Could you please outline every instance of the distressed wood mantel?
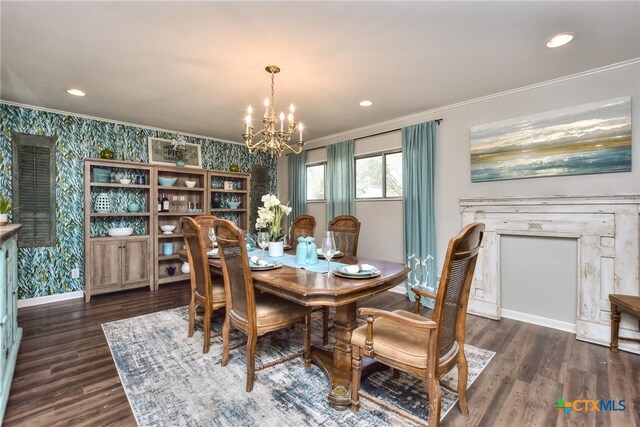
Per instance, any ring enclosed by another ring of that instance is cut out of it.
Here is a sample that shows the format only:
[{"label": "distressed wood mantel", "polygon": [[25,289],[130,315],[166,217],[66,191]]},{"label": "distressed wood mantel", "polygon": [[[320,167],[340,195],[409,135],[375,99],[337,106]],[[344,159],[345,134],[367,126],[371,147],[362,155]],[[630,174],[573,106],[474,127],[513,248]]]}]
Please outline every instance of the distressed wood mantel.
[{"label": "distressed wood mantel", "polygon": [[[500,235],[540,236],[577,239],[578,245],[578,277],[576,327],[577,339],[609,346],[610,339],[610,303],[607,296],[611,293],[640,295],[639,275],[640,257],[640,194],[623,195],[524,197],[488,197],[460,199],[463,226],[473,222],[483,222],[486,227],[482,250],[480,254],[469,301],[469,313],[495,319],[501,319],[500,279]],[[640,337],[637,320],[623,317],[621,324],[621,334],[634,337]],[[619,346],[625,350],[640,354],[640,343],[626,342]]]}]

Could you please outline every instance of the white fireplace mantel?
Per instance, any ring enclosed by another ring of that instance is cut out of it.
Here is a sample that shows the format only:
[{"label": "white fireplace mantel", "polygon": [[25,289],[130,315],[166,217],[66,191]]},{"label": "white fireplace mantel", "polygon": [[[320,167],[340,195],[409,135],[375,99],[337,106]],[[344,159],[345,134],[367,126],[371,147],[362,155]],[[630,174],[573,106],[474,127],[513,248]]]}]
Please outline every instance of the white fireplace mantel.
[{"label": "white fireplace mantel", "polygon": [[[557,237],[578,239],[578,277],[576,327],[576,338],[609,346],[610,338],[610,306],[608,295],[612,293],[640,295],[639,275],[640,195],[575,196],[474,198],[460,199],[463,226],[473,222],[485,223],[485,235],[477,266],[469,301],[469,313],[495,319],[501,319],[500,281],[500,235]],[[621,324],[621,335],[640,337],[637,320],[623,317]],[[620,348],[640,354],[640,344],[621,341]]]}]

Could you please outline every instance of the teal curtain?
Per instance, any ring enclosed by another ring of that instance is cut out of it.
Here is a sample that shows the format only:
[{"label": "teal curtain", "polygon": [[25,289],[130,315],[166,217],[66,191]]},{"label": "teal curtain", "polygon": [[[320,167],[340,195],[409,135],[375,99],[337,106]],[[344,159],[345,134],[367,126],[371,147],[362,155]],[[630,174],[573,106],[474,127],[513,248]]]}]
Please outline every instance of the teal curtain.
[{"label": "teal curtain", "polygon": [[[412,269],[406,283],[408,295],[411,301],[415,301],[415,294],[411,291],[411,287],[419,287],[431,292],[435,292],[437,284],[436,257],[436,241],[434,191],[436,130],[435,120],[402,129],[403,177],[404,227],[405,259],[406,265]],[[423,305],[433,307],[433,301],[422,297],[421,301]]]},{"label": "teal curtain", "polygon": [[292,220],[301,215],[306,214],[307,207],[306,202],[306,166],[307,152],[303,151],[299,154],[288,154],[288,187],[289,205],[292,209],[287,221],[290,224]]},{"label": "teal curtain", "polygon": [[327,146],[326,192],[326,201],[327,223],[336,216],[343,215],[355,215],[355,191],[354,140],[350,140]]}]

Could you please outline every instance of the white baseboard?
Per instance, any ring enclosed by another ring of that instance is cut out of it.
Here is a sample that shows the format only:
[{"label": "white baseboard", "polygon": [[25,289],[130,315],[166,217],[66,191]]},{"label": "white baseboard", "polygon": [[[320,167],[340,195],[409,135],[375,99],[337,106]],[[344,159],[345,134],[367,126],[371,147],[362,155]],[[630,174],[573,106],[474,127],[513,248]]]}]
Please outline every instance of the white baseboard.
[{"label": "white baseboard", "polygon": [[407,293],[405,284],[400,284],[391,289],[389,289],[389,292],[391,292],[406,295]]},{"label": "white baseboard", "polygon": [[18,300],[17,303],[18,308],[20,308],[39,305],[68,300],[80,298],[84,297],[84,291],[74,291],[76,292],[71,292],[40,297],[30,298]]},{"label": "white baseboard", "polygon": [[577,329],[575,324],[570,323],[529,314],[506,309],[501,309],[501,316],[507,318],[524,322],[538,325],[575,334]]}]

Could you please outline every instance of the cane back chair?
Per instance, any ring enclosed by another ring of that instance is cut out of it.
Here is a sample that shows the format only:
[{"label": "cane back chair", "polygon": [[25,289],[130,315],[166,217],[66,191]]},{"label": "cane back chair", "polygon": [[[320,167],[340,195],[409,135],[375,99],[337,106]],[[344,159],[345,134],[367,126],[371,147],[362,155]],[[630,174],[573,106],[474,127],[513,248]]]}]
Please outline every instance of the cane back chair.
[{"label": "cane back chair", "polygon": [[[415,314],[400,309],[393,312],[361,307],[360,314],[367,317],[367,323],[354,330],[352,336],[352,410],[357,411],[359,406],[359,393],[362,356],[368,357],[396,369],[410,373],[424,380],[429,400],[429,426],[439,426],[442,393],[439,381],[442,376],[457,365],[458,369],[458,394],[461,412],[468,416],[468,408],[466,395],[468,367],[464,352],[464,342],[467,305],[470,288],[484,231],[484,224],[476,223],[467,226],[456,236],[450,240],[437,293],[433,294],[417,288],[412,289],[416,294]],[[419,315],[420,305],[420,296],[436,299],[432,319],[428,319]]]},{"label": "cane back chair", "polygon": [[229,338],[231,326],[247,334],[247,372],[246,391],[251,392],[253,388],[255,372],[255,352],[258,337],[270,332],[285,328],[298,323],[302,323],[304,332],[304,359],[305,367],[309,367],[311,362],[310,351],[310,321],[311,309],[267,293],[255,293],[251,272],[245,244],[244,233],[233,222],[216,218],[215,223],[216,236],[221,260],[225,291],[227,300],[225,321],[223,327],[223,349],[222,366],[226,366],[229,356]]}]

